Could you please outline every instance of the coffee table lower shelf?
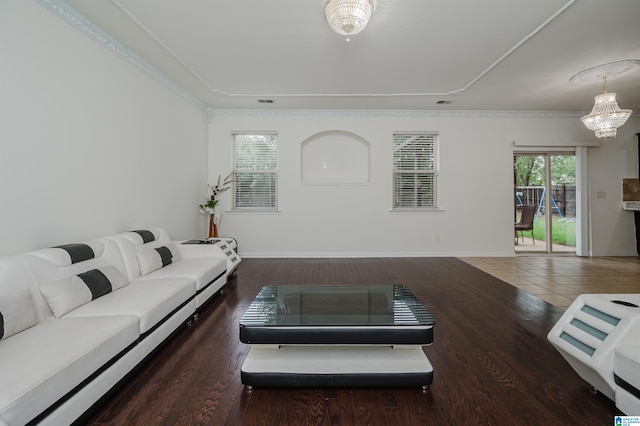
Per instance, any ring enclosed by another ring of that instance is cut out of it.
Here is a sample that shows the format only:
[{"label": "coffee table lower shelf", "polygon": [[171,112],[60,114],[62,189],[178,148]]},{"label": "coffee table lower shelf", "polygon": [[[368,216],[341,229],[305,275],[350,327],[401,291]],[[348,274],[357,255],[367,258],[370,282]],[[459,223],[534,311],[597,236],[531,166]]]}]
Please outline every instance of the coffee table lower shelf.
[{"label": "coffee table lower shelf", "polygon": [[420,387],[427,388],[433,383],[433,369],[421,346],[343,346],[331,345],[323,346],[307,345],[301,346],[253,345],[241,368],[241,380],[243,384],[253,387]]}]

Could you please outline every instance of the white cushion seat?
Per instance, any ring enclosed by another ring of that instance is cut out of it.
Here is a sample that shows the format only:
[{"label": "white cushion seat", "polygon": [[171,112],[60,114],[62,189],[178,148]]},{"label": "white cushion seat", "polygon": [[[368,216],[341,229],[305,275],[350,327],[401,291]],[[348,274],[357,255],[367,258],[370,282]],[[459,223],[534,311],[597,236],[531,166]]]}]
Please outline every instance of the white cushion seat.
[{"label": "white cushion seat", "polygon": [[139,333],[143,336],[168,317],[178,308],[192,298],[195,293],[195,281],[188,278],[172,278],[170,279],[159,279],[135,280],[127,286],[92,301],[66,314],[63,318],[71,318],[101,316],[134,315],[139,318]]},{"label": "white cushion seat", "polygon": [[619,379],[616,380],[617,387],[615,393],[615,398],[616,406],[628,416],[640,416],[640,398],[637,396],[640,395],[640,346],[622,346],[615,349],[614,364],[614,373],[617,378],[621,379],[627,383],[622,383]]},{"label": "white cushion seat", "polygon": [[217,258],[211,257],[209,258],[183,258],[179,261],[168,265],[138,278],[138,280],[158,279],[159,278],[165,279],[179,277],[189,278],[195,280],[196,286],[196,290],[199,291],[216,279],[220,277],[225,277],[224,282],[226,282],[226,261],[222,258]]},{"label": "white cushion seat", "polygon": [[0,346],[0,417],[9,424],[24,424],[45,410],[78,385],[139,339],[139,321],[136,316],[125,315],[121,316],[54,319],[43,321],[36,326],[3,340]]}]

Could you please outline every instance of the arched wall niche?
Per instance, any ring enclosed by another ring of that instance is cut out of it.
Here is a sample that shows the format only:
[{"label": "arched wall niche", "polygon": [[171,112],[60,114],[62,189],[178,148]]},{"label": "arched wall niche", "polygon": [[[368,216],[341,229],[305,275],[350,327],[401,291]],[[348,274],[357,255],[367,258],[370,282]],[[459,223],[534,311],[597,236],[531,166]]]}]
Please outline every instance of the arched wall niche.
[{"label": "arched wall niche", "polygon": [[314,184],[368,184],[370,177],[370,143],[356,134],[346,131],[332,130],[318,133],[308,138],[301,143],[301,177],[303,183]]}]

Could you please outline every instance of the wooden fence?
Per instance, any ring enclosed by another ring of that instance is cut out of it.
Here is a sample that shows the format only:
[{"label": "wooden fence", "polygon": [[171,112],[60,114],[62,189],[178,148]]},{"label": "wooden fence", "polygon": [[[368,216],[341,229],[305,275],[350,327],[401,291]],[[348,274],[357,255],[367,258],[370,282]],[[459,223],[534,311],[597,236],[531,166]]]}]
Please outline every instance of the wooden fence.
[{"label": "wooden fence", "polygon": [[[553,214],[567,218],[575,218],[576,214],[576,185],[552,185],[551,192],[552,201],[551,205]],[[516,187],[516,195],[515,200],[516,206],[524,205],[535,205],[537,209],[543,196],[544,191],[544,187],[540,186],[530,186],[526,187]],[[544,213],[546,205],[542,205],[539,212]]]}]

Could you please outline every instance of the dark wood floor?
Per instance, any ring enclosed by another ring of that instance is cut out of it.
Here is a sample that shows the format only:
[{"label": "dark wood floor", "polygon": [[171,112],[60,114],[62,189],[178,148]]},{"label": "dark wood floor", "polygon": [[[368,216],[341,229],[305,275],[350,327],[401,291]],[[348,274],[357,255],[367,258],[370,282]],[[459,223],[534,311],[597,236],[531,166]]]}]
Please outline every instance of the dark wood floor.
[{"label": "dark wood floor", "polygon": [[[591,394],[588,384],[578,377],[546,339],[546,335],[563,311],[459,260],[451,258],[374,258],[370,259],[245,259],[239,268],[237,279],[205,309],[198,322],[178,335],[92,418],[90,424],[129,425],[393,425],[610,425],[616,412],[614,404],[604,396]],[[238,341],[238,320],[263,284],[304,284],[401,283],[407,285],[436,318],[434,344],[424,349],[434,368],[434,383],[426,393],[414,388],[357,388],[245,389],[240,381],[240,367],[249,348]]]}]

